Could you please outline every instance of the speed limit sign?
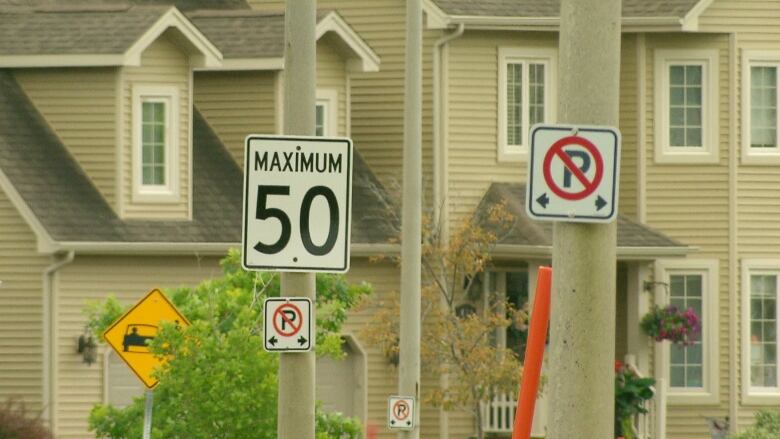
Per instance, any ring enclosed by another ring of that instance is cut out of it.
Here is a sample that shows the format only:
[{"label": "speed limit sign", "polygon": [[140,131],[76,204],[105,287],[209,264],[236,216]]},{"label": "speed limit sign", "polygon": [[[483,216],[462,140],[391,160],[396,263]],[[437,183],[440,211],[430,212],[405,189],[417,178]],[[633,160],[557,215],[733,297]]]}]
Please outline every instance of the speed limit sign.
[{"label": "speed limit sign", "polygon": [[242,264],[247,270],[264,270],[322,272],[346,272],[349,267],[350,226],[352,170],[352,140],[341,138],[302,137],[250,135],[246,139],[243,213]]}]

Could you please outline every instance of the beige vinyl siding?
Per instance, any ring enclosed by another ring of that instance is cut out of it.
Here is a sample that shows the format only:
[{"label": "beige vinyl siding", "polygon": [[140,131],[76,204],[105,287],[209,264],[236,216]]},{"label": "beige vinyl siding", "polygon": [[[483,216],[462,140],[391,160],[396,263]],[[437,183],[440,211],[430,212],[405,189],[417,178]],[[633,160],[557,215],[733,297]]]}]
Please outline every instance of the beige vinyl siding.
[{"label": "beige vinyl siding", "polygon": [[[647,35],[647,71],[646,118],[647,134],[647,224],[684,243],[698,248],[695,258],[710,258],[719,260],[719,347],[719,385],[720,403],[712,406],[670,404],[667,413],[667,439],[703,439],[711,437],[702,416],[726,417],[728,413],[729,385],[729,351],[728,336],[729,304],[728,265],[728,184],[729,112],[729,64],[728,37],[723,35],[688,35],[684,36],[676,35]],[[657,164],[654,159],[655,138],[654,125],[659,118],[654,113],[654,107],[659,91],[655,89],[654,50],[663,48],[686,49],[718,49],[719,101],[718,117],[719,129],[718,147],[720,159],[718,164]]]},{"label": "beige vinyl siding", "polygon": [[23,69],[14,71],[16,78],[26,93],[108,203],[116,209],[116,123],[117,68],[58,68],[56,69]]},{"label": "beige vinyl siding", "polygon": [[[780,209],[777,194],[780,189],[780,176],[777,171],[777,166],[767,166],[744,164],[739,161],[737,171],[737,236],[733,237],[737,246],[737,259],[754,258],[780,258],[780,231],[776,219]],[[735,32],[738,54],[736,59],[738,101],[733,103],[732,110],[736,111],[737,125],[737,155],[741,152],[743,138],[749,130],[749,126],[743,126],[741,94],[751,92],[742,88],[743,78],[742,52],[746,50],[778,50],[780,42],[780,3],[775,1],[715,0],[699,18],[699,25],[703,32]],[[737,342],[738,368],[737,393],[733,398],[741,399],[743,373],[747,373],[742,364],[743,335],[741,321],[737,326],[738,331]],[[740,431],[754,422],[755,412],[762,407],[745,405],[740,402],[737,424]],[[737,291],[742,293],[741,267],[737,267]],[[741,319],[741,300],[737,300],[737,309],[733,312]]]},{"label": "beige vinyl siding", "polygon": [[[190,199],[191,117],[190,104],[191,70],[187,55],[178,48],[168,36],[166,32],[142,53],[141,67],[127,67],[122,70],[122,121],[123,125],[122,140],[123,144],[121,165],[122,187],[121,213],[124,218],[169,218],[188,219],[191,213]],[[179,91],[179,132],[178,137],[179,193],[178,202],[141,203],[132,201],[133,185],[132,135],[133,91],[133,86],[176,86]]]},{"label": "beige vinyl siding", "polygon": [[50,263],[48,259],[37,252],[36,237],[4,192],[0,189],[0,228],[4,233],[0,234],[0,327],[0,401],[4,402],[9,397],[21,398],[30,413],[37,413],[43,410],[43,327],[42,278],[44,267]]},{"label": "beige vinyl siding", "polygon": [[618,209],[620,214],[636,220],[638,216],[637,173],[637,164],[639,140],[638,125],[637,47],[635,34],[623,36],[621,43],[620,87],[619,118],[619,128],[622,138],[622,143],[620,151],[620,172]]},{"label": "beige vinyl siding", "polygon": [[248,72],[196,72],[195,77],[195,90],[194,97],[195,105],[223,142],[236,161],[243,166],[244,143],[247,134],[277,134],[276,124],[275,91],[277,71],[250,71]]},{"label": "beige vinyl siding", "polygon": [[103,403],[103,356],[108,348],[101,343],[98,361],[90,366],[83,363],[80,354],[76,353],[76,339],[83,333],[86,319],[83,310],[87,302],[104,299],[111,293],[126,305],[134,304],[153,288],[171,288],[183,285],[197,285],[201,280],[221,275],[217,258],[192,256],[186,257],[80,256],[76,254],[74,262],[66,266],[57,274],[55,282],[57,292],[55,306],[57,313],[54,331],[57,335],[55,353],[58,365],[56,375],[56,434],[58,439],[82,439],[94,436],[87,432],[87,418],[90,410],[95,403]]},{"label": "beige vinyl siding", "polygon": [[[367,42],[380,58],[380,72],[354,73],[351,78],[351,111],[352,115],[351,134],[355,146],[383,183],[390,187],[397,187],[402,177],[403,114],[405,23],[405,2],[398,0],[319,0],[316,6],[322,10],[336,10],[355,31]],[[423,174],[426,203],[431,203],[433,178],[432,123],[432,47],[435,40],[441,36],[441,32],[426,30],[423,34]],[[284,11],[284,2],[277,0],[248,0],[253,9]]]},{"label": "beige vinyl siding", "polygon": [[337,92],[337,136],[346,136],[346,92],[347,76],[345,60],[334,50],[332,44],[328,43],[327,40],[336,36],[324,35],[317,45],[317,51],[316,55],[317,59],[317,89],[332,90]]},{"label": "beige vinyl siding", "polygon": [[453,42],[449,50],[447,103],[449,115],[447,126],[449,141],[447,146],[448,166],[449,211],[452,223],[471,213],[492,182],[525,182],[527,173],[527,161],[498,161],[498,85],[499,48],[544,48],[557,49],[557,34],[537,32],[517,33],[495,32],[471,32],[467,30],[463,37]]}]

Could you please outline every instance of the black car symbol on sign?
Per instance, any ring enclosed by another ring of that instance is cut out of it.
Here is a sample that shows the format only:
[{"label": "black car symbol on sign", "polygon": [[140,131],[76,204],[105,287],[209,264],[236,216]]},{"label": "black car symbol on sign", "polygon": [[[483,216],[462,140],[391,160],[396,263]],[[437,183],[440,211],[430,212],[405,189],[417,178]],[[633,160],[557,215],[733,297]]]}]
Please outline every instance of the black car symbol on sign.
[{"label": "black car symbol on sign", "polygon": [[[146,341],[152,339],[156,336],[158,328],[154,325],[142,324],[128,324],[123,340],[123,352],[144,353],[149,353],[149,350]],[[130,347],[135,347],[142,348],[139,350],[131,350]]]}]

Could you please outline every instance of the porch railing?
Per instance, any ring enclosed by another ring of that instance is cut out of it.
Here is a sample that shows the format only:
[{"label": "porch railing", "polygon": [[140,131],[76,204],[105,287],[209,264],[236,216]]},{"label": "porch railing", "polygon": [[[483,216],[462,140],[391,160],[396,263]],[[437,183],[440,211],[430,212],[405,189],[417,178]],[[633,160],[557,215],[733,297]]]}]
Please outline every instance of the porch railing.
[{"label": "porch railing", "polygon": [[[635,433],[639,439],[664,439],[666,436],[665,432],[666,416],[666,397],[665,384],[664,379],[660,378],[656,380],[656,385],[651,388],[655,397],[647,404],[648,413],[637,415],[634,420]],[[640,377],[644,377],[636,365],[636,357],[630,354],[625,356],[624,363],[631,371]]]},{"label": "porch railing", "polygon": [[480,407],[483,431],[487,433],[511,433],[512,431],[517,402],[514,396],[503,394],[495,395],[491,401],[481,403]]}]

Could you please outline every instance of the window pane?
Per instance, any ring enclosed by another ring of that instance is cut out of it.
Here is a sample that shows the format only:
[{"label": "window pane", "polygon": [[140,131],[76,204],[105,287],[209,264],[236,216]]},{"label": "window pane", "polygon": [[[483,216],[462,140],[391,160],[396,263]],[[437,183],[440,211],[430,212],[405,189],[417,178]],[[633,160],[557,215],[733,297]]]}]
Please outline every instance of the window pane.
[{"label": "window pane", "polygon": [[[703,387],[703,369],[704,347],[701,338],[689,346],[670,346],[671,387],[699,388]],[[669,276],[669,284],[670,304],[682,310],[692,308],[701,319],[703,332],[706,320],[703,314],[704,287],[702,274],[674,274]]]},{"label": "window pane", "polygon": [[[528,294],[528,276],[527,272],[506,272],[506,299],[514,308],[519,309],[523,308],[527,303],[529,299]],[[507,347],[515,352],[521,360],[524,359],[527,336],[527,328],[518,328],[514,325],[510,325],[506,330],[506,339]]]},{"label": "window pane", "polygon": [[315,136],[326,136],[325,129],[325,117],[326,109],[324,103],[317,103],[315,110]]},{"label": "window pane", "polygon": [[507,102],[507,143],[510,145],[522,145],[522,106],[523,102],[522,95],[522,73],[523,63],[509,63],[507,66],[507,82],[506,86]]},{"label": "window pane", "polygon": [[141,139],[142,143],[141,148],[141,179],[143,185],[165,185],[165,165],[166,133],[167,127],[165,118],[166,112],[165,102],[143,102],[142,106]]},{"label": "window pane", "polygon": [[[751,385],[755,387],[777,387],[777,328],[776,313],[777,279],[776,275],[751,275],[750,280],[750,337],[749,341]],[[763,71],[758,74],[763,75]]]},{"label": "window pane", "polygon": [[544,105],[545,83],[545,64],[529,64],[529,92],[530,96],[529,101],[529,125],[531,125],[544,122]]},{"label": "window pane", "polygon": [[766,66],[755,66],[750,69],[751,77],[751,88],[750,92],[751,98],[751,119],[750,123],[751,147],[761,148],[768,147],[776,147],[777,112],[777,98],[776,67]]},{"label": "window pane", "polygon": [[703,106],[702,102],[703,84],[703,67],[695,65],[674,65],[669,68],[670,81],[669,90],[669,145],[675,147],[703,147]]}]

